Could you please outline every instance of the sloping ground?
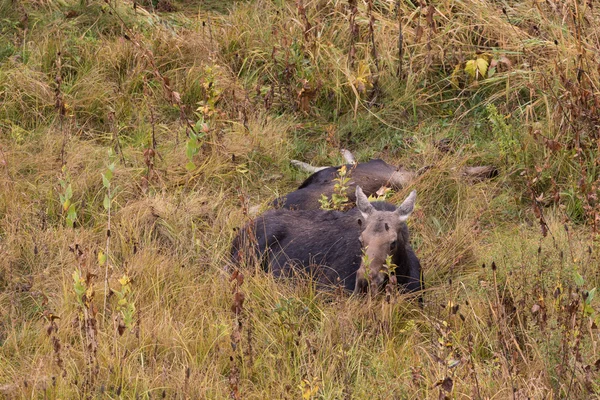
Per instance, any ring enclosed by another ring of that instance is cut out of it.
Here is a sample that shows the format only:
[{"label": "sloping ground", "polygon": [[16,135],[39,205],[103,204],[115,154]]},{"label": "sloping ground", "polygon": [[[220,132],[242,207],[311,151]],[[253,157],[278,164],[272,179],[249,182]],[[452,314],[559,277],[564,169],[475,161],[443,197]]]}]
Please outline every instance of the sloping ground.
[{"label": "sloping ground", "polygon": [[[176,12],[157,14],[128,2],[14,1],[0,1],[0,345],[0,393],[2,397],[97,398],[383,398],[592,398],[599,394],[598,313],[598,171],[599,131],[598,10],[586,2],[515,2],[469,1],[418,3],[321,1],[230,2],[228,14],[208,13],[205,2],[173,2]],[[320,165],[341,163],[339,147],[351,149],[362,162],[376,156],[414,170],[430,166],[410,187],[392,195],[390,201],[401,201],[412,188],[418,191],[417,209],[409,221],[414,247],[422,260],[427,289],[424,309],[403,297],[355,299],[344,293],[321,293],[307,280],[277,281],[262,271],[246,270],[232,279],[227,255],[234,230],[250,219],[249,212],[297,186],[306,175],[289,166],[292,158]],[[493,164],[501,171],[494,180],[474,181],[462,176],[463,166]]]}]

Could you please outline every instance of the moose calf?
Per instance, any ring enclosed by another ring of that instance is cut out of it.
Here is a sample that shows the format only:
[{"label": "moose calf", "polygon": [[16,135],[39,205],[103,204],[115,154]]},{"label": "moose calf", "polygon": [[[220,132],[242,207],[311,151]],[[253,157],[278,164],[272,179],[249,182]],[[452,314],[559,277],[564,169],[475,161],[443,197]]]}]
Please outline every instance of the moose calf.
[{"label": "moose calf", "polygon": [[356,207],[346,212],[328,211],[316,209],[302,210],[276,209],[265,212],[252,223],[241,229],[233,242],[231,252],[234,263],[243,264],[251,260],[259,260],[263,268],[278,276],[290,276],[295,271],[306,273],[314,277],[321,285],[342,285],[347,289],[356,293],[382,290],[392,275],[405,292],[415,292],[422,289],[420,276],[421,268],[419,261],[410,245],[408,228],[405,222],[413,211],[417,193],[413,191],[399,207],[386,202],[369,202],[360,186],[355,186]]}]

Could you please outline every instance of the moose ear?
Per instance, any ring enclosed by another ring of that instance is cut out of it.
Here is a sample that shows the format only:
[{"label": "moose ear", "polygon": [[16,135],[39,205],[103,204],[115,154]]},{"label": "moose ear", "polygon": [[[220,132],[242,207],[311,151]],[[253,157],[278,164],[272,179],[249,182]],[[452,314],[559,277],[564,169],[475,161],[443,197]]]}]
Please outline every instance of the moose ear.
[{"label": "moose ear", "polygon": [[369,216],[373,211],[373,207],[364,193],[360,187],[356,185],[356,204],[364,219],[367,220]]},{"label": "moose ear", "polygon": [[399,217],[400,221],[403,222],[407,220],[410,215],[413,211],[416,200],[416,192],[414,189],[410,194],[398,208],[395,212]]}]

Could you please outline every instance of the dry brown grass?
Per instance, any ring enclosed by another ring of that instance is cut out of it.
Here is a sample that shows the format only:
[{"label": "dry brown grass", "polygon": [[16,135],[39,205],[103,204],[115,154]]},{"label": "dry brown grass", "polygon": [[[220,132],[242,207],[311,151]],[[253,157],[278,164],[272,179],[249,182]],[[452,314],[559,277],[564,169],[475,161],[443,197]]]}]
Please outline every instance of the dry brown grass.
[{"label": "dry brown grass", "polygon": [[[404,43],[402,60],[398,60],[398,20],[393,2],[357,1],[357,39],[349,35],[349,1],[270,2],[232,2],[229,15],[208,14],[192,2],[177,3],[185,13],[153,14],[124,2],[57,3],[21,0],[0,23],[3,41],[16,49],[0,60],[0,398],[285,398],[289,399],[412,398],[534,399],[598,397],[598,302],[594,290],[599,284],[596,229],[598,179],[596,122],[599,79],[596,59],[598,10],[576,1],[542,3],[473,1],[435,2],[425,6],[401,1],[399,11]],[[339,147],[351,148],[361,160],[374,156],[415,169],[432,166],[390,200],[398,201],[414,188],[418,191],[417,209],[409,222],[415,248],[423,263],[426,288],[424,309],[406,297],[355,299],[343,293],[319,291],[306,279],[276,280],[266,272],[248,268],[241,283],[230,278],[229,246],[235,230],[248,221],[250,209],[264,209],[272,199],[294,188],[304,176],[289,166],[291,157],[317,164],[339,163]],[[486,79],[470,80],[461,71],[458,88],[451,84],[454,69],[484,53],[511,60]],[[499,178],[476,183],[464,178],[463,166],[492,162],[500,168]],[[77,218],[70,229],[59,196],[63,179],[71,185]],[[106,190],[100,174],[113,162],[110,240],[107,251],[108,210],[102,205]],[[191,128],[202,134],[188,169]],[[369,3],[373,8],[376,55],[372,51]],[[65,104],[65,116],[54,106],[60,94]],[[439,139],[450,139],[449,151],[440,150]],[[127,306],[134,306],[131,323],[127,323]],[[109,293],[103,292],[107,264]],[[57,72],[63,80],[56,94]]]}]

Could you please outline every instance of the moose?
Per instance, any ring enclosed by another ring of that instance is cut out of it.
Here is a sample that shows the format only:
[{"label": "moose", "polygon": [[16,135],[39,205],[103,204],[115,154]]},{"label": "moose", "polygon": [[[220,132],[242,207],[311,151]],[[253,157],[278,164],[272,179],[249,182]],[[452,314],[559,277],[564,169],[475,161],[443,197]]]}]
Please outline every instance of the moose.
[{"label": "moose", "polygon": [[302,210],[277,209],[269,210],[239,231],[232,245],[231,253],[234,263],[239,265],[257,259],[264,270],[269,270],[276,276],[291,276],[297,271],[314,277],[321,286],[341,285],[346,289],[355,293],[363,293],[369,290],[374,293],[383,289],[388,282],[396,282],[405,292],[416,292],[422,289],[420,262],[410,245],[408,228],[405,222],[413,211],[416,199],[416,191],[412,192],[399,207],[386,202],[369,202],[361,187],[357,186],[355,191],[356,207],[346,212],[316,209]]},{"label": "moose", "polygon": [[[402,168],[397,168],[380,159],[375,159],[362,163],[346,163],[346,168],[349,173],[350,180],[347,194],[349,201],[356,202],[354,193],[356,186],[361,186],[364,193],[368,196],[375,194],[383,185],[396,189],[404,188],[414,179],[417,174]],[[335,179],[341,166],[333,167],[316,167],[294,160],[293,164],[305,170],[313,173],[294,191],[275,200],[272,204],[277,208],[284,208],[297,210],[318,209],[320,205],[319,200],[322,195],[331,196],[334,190]]]},{"label": "moose", "polygon": [[[369,196],[377,193],[381,187],[389,187],[396,190],[404,188],[419,176],[434,167],[430,165],[425,166],[415,172],[402,167],[397,168],[380,159],[373,159],[367,162],[357,163],[351,152],[342,148],[341,153],[346,162],[346,168],[349,173],[350,180],[346,194],[350,202],[355,202],[354,190],[356,186],[360,186],[365,194]],[[334,191],[335,180],[338,176],[341,166],[331,167],[317,167],[301,161],[291,160],[292,164],[302,170],[312,173],[296,190],[273,201],[273,207],[300,210],[320,208],[319,200],[325,194],[329,199]],[[496,177],[500,171],[493,166],[471,166],[461,168],[461,176],[471,182],[477,182]]]}]

